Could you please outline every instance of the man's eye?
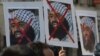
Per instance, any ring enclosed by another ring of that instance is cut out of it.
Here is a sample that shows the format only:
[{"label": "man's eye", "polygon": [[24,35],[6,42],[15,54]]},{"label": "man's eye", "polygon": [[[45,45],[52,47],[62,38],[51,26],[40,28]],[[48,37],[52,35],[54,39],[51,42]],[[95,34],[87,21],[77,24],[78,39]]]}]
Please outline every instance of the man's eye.
[{"label": "man's eye", "polygon": [[11,27],[15,27],[15,26],[14,22],[12,25],[11,23]]}]

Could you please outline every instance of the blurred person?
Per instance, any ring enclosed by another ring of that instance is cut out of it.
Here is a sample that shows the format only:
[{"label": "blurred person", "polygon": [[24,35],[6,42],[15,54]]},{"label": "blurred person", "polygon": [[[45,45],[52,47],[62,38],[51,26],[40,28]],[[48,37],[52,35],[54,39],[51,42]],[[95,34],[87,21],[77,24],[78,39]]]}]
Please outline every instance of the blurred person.
[{"label": "blurred person", "polygon": [[34,56],[32,50],[26,46],[24,45],[13,45],[15,46],[8,47],[3,50],[0,56]]},{"label": "blurred person", "polygon": [[[50,48],[51,47],[46,44],[39,42],[34,43],[30,44],[30,46],[32,49],[35,56],[55,56],[54,53],[54,51]],[[58,52],[58,56],[66,56],[65,50],[62,49]]]},{"label": "blurred person", "polygon": [[[5,41],[4,37],[2,33],[2,31],[0,31],[0,53],[1,51],[5,46],[5,42],[3,41]],[[1,30],[3,29],[1,28],[0,28]]]},{"label": "blurred person", "polygon": [[97,43],[95,47],[96,50],[94,52],[95,56],[100,56],[100,43]]},{"label": "blurred person", "polygon": [[[48,45],[38,42],[37,43],[33,43],[26,45],[16,45],[9,47],[5,48],[2,53],[1,56],[54,56],[54,51],[53,53],[52,49],[50,49]],[[60,55],[58,56],[65,56],[64,51],[65,50],[61,50],[58,54]]]}]

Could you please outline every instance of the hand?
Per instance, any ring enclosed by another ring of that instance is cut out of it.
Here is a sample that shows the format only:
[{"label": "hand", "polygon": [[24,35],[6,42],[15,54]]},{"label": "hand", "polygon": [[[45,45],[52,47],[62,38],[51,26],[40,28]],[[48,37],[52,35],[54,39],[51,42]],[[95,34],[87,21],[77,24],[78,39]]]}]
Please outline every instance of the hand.
[{"label": "hand", "polygon": [[66,52],[67,51],[63,50],[63,47],[59,52],[59,56],[66,56]]}]

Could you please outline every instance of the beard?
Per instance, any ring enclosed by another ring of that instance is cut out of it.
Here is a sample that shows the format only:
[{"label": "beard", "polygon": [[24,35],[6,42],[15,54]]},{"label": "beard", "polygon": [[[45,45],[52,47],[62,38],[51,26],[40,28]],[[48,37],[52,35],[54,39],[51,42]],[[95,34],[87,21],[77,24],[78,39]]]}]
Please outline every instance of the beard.
[{"label": "beard", "polygon": [[33,41],[35,38],[35,34],[34,30],[30,25],[29,29],[27,29],[26,33],[25,31],[26,34],[26,36],[23,36],[23,38],[22,36],[23,34],[19,31],[15,31],[14,34],[11,32],[10,33],[10,41],[11,45],[17,44],[20,38],[21,40],[21,36],[23,39],[22,40],[21,44],[27,44],[28,42],[26,38],[26,37],[27,36],[28,36],[27,39],[29,36],[29,38],[33,43]]},{"label": "beard", "polygon": [[90,37],[91,38],[87,37],[90,39],[86,40],[85,41],[85,36],[83,36],[83,44],[85,49],[91,52],[93,52],[94,48],[95,42],[94,34],[92,33]]},{"label": "beard", "polygon": [[58,22],[56,21],[51,22],[52,24],[52,26],[53,28],[57,26]]}]

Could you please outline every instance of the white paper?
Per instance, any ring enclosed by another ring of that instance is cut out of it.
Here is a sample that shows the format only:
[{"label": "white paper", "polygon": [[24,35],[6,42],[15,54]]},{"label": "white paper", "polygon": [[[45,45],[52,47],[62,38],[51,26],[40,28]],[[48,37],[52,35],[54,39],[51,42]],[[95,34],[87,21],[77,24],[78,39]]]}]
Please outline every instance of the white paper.
[{"label": "white paper", "polygon": [[[74,10],[73,1],[71,0],[49,0],[53,8],[57,10],[55,11],[58,11],[58,17],[60,17],[55,19],[57,20],[53,19],[49,20],[49,15],[52,19],[52,15],[50,15],[50,13],[52,10],[49,5],[48,6],[47,0],[43,0],[44,4],[43,2],[44,6],[44,11],[45,25],[46,38],[46,42],[50,45],[59,46],[68,47],[77,48],[78,47],[77,42],[78,42],[77,39],[76,22],[75,19]],[[64,21],[66,22],[60,23],[60,26],[61,27],[58,26],[56,30],[55,31],[54,33],[54,29],[57,27],[54,26],[57,26],[59,23],[57,25],[57,22],[59,22],[62,22],[60,21]],[[59,19],[65,12],[67,10],[68,8],[68,10],[65,16],[64,15],[64,20],[63,19]],[[54,25],[52,23],[53,20],[56,21],[56,24],[55,22]],[[69,27],[68,28],[64,25],[68,25]],[[64,28],[64,27],[67,29],[66,31]],[[62,29],[58,29],[58,28],[62,27],[60,28]],[[52,26],[48,25],[51,24]],[[68,7],[69,5],[70,9]],[[59,31],[59,32],[55,32],[57,31]],[[60,31],[61,30],[63,31]]]},{"label": "white paper", "polygon": [[[44,27],[43,16],[42,2],[5,2],[3,3],[4,9],[4,14],[5,22],[5,26],[6,30],[5,28],[6,34],[6,38],[7,46],[10,46],[11,44],[11,40],[13,42],[12,46],[14,44],[18,44],[16,38],[15,41],[10,37],[11,32],[15,31],[13,30],[14,31],[8,30],[12,28],[10,26],[13,26],[11,25],[10,25],[10,21],[9,23],[10,19],[14,19],[15,18],[19,20],[19,21],[23,21],[22,26],[20,27],[16,25],[18,27],[17,30],[19,28],[20,30],[22,34],[21,36],[20,35],[20,34],[17,36],[16,34],[17,37],[19,36],[22,37],[23,37],[21,41],[22,42],[24,42],[23,38],[24,39],[25,39],[25,41],[29,42],[27,39],[27,38],[30,39],[32,42],[37,41],[45,42],[44,32],[43,34],[44,30]],[[21,28],[23,25],[23,23],[25,23],[24,26],[24,28],[23,26],[25,32],[26,30],[28,31],[27,29],[29,29],[29,31],[29,33],[23,33],[23,28],[22,31]],[[28,27],[29,28],[27,28],[27,26],[25,31],[25,25],[26,25],[29,24]],[[29,27],[32,27],[33,31],[31,30],[30,29]],[[36,34],[35,35],[35,36],[32,35]],[[31,20],[32,18],[32,22]],[[17,23],[19,24],[21,23]],[[33,32],[34,30],[34,34]],[[19,33],[15,33],[17,34]],[[30,37],[31,35],[31,39]],[[26,38],[24,38],[25,36]],[[30,35],[27,35],[28,34]]]}]

